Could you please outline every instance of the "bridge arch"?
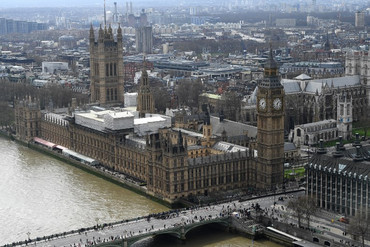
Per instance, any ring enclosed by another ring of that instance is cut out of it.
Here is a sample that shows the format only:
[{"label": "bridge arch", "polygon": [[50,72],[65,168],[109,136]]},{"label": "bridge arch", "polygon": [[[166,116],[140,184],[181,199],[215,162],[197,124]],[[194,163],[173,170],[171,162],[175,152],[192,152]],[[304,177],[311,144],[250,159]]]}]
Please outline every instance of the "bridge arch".
[{"label": "bridge arch", "polygon": [[149,232],[143,233],[139,235],[133,236],[123,239],[117,239],[110,242],[102,243],[98,244],[98,246],[111,247],[120,247],[125,246],[130,247],[136,243],[148,238],[154,238],[158,236],[162,236],[167,235],[171,236],[180,240],[185,240],[188,233],[197,228],[209,225],[220,225],[224,227],[230,227],[230,222],[228,217],[224,218],[219,218],[206,220],[186,225],[181,225],[153,232]]},{"label": "bridge arch", "polygon": [[197,224],[192,224],[186,227],[184,227],[184,239],[188,233],[195,229],[209,225],[220,225],[224,227],[229,227],[230,225],[228,220],[226,219],[221,219],[217,220],[208,220],[200,222]]}]

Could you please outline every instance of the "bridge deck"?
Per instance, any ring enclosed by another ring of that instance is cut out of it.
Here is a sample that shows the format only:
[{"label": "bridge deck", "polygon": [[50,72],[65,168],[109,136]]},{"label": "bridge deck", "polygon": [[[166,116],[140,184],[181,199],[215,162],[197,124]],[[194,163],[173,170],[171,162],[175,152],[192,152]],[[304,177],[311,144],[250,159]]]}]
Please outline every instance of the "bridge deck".
[{"label": "bridge deck", "polygon": [[[29,246],[59,247],[64,246],[68,247],[73,246],[82,247],[94,245],[105,246],[121,246],[124,238],[129,244],[146,237],[162,234],[171,234],[181,238],[185,236],[187,232],[196,227],[203,224],[218,223],[228,225],[228,217],[236,211],[242,211],[246,212],[249,207],[254,203],[258,202],[263,208],[272,206],[275,199],[274,196],[266,196],[268,197],[251,198],[250,200],[241,202],[236,201],[232,202],[197,208],[179,212],[175,212],[171,211],[160,214],[156,214],[151,216],[142,217],[136,220],[125,221],[109,224],[105,224],[105,228],[93,229],[81,229],[72,233],[67,233],[66,235],[58,234],[58,237],[54,236],[49,236],[46,241],[41,238],[37,241],[33,240],[26,245]],[[296,191],[297,194],[302,193],[301,191]],[[13,246],[12,244],[7,246]]]},{"label": "bridge deck", "polygon": [[114,242],[122,242],[123,238],[129,242],[151,236],[162,234],[167,234],[180,235],[180,228],[184,227],[185,232],[200,225],[212,223],[226,223],[229,216],[228,212],[232,212],[235,208],[228,207],[222,204],[214,206],[206,207],[190,210],[172,213],[157,214],[151,217],[147,217],[118,224],[115,223],[95,230],[89,230],[78,233],[69,234],[48,240],[44,240],[28,243],[28,246],[42,246],[46,247],[63,246],[79,246],[83,247],[93,245],[106,245],[103,243]]}]

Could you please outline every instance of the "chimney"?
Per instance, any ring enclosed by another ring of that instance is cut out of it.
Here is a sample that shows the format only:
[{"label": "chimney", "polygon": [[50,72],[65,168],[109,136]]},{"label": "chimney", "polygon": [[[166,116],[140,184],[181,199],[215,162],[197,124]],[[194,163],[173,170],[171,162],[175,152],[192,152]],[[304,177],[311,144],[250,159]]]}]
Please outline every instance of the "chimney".
[{"label": "chimney", "polygon": [[339,146],[340,150],[345,150],[345,148],[343,142],[343,137],[341,136],[339,136]]},{"label": "chimney", "polygon": [[356,146],[356,154],[353,160],[356,161],[362,161],[363,159],[362,154],[361,156],[360,149],[361,147],[360,146]]},{"label": "chimney", "polygon": [[353,146],[359,147],[357,146],[361,147],[362,146],[360,142],[359,133],[357,133],[355,134],[356,138],[353,144]]},{"label": "chimney", "polygon": [[333,154],[333,157],[340,157],[344,155],[341,148],[341,144],[338,142],[336,142],[336,151],[335,151],[331,154]]},{"label": "chimney", "polygon": [[327,151],[325,147],[324,146],[323,139],[320,139],[319,144],[319,148],[317,149],[317,153],[319,154],[323,154],[327,153]]}]

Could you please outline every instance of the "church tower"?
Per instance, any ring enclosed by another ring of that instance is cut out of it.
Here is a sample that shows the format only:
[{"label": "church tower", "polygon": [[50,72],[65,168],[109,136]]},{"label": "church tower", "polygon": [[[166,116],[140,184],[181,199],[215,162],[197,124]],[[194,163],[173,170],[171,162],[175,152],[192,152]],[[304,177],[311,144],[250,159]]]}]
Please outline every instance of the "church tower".
[{"label": "church tower", "polygon": [[284,158],[284,117],[285,95],[283,87],[279,80],[277,63],[274,60],[272,56],[272,50],[270,49],[269,59],[266,62],[264,70],[264,80],[258,85],[257,102],[257,111],[258,115],[257,120],[257,145],[258,155],[256,171],[257,175],[256,181],[257,181],[256,187],[260,189],[275,189],[277,185],[282,185],[284,176],[283,172]]},{"label": "church tower", "polygon": [[122,105],[124,102],[123,57],[122,30],[120,25],[117,30],[117,37],[115,41],[111,25],[108,29],[100,27],[97,40],[96,42],[93,28],[91,25],[90,32],[90,74],[91,84],[90,82],[91,103],[99,103],[102,105],[114,106],[112,105]]},{"label": "church tower", "polygon": [[351,96],[344,94],[342,95],[338,95],[337,114],[337,126],[339,131],[339,135],[343,137],[345,141],[346,140],[350,140],[352,136],[352,123],[353,119],[352,112],[352,100]]},{"label": "church tower", "polygon": [[145,117],[146,112],[147,113],[155,113],[155,109],[154,104],[153,95],[151,91],[149,81],[149,77],[144,64],[144,67],[142,71],[142,75],[140,83],[140,87],[138,92],[137,109],[138,112],[140,117]]}]

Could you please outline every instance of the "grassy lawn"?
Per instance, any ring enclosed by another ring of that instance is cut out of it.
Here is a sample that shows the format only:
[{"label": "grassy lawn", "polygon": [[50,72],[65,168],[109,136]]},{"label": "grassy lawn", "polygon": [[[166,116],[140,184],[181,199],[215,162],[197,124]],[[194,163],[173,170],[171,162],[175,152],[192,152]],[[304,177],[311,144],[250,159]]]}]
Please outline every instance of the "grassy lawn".
[{"label": "grassy lawn", "polygon": [[354,122],[352,128],[352,133],[354,137],[356,133],[359,133],[360,136],[365,136],[365,129],[367,129],[367,137],[370,137],[370,120],[362,120],[364,121]]},{"label": "grassy lawn", "polygon": [[[336,143],[339,142],[339,139],[337,140],[326,142],[324,142],[324,147],[329,147],[336,146]],[[342,144],[353,143],[355,139],[354,138],[351,140],[345,140],[341,141],[344,143]],[[317,148],[319,145],[316,145]]]},{"label": "grassy lawn", "polygon": [[[355,128],[357,129],[353,129],[352,132],[352,133],[355,138],[356,133],[359,133],[360,137],[364,136],[365,134],[365,132],[363,128]],[[367,132],[367,137],[370,137],[370,127]]]},{"label": "grassy lawn", "polygon": [[[304,167],[300,167],[300,168],[289,169],[285,169],[284,175],[286,177],[284,178],[300,177],[304,176],[305,174],[305,169]],[[293,173],[296,175],[291,175]]]}]

